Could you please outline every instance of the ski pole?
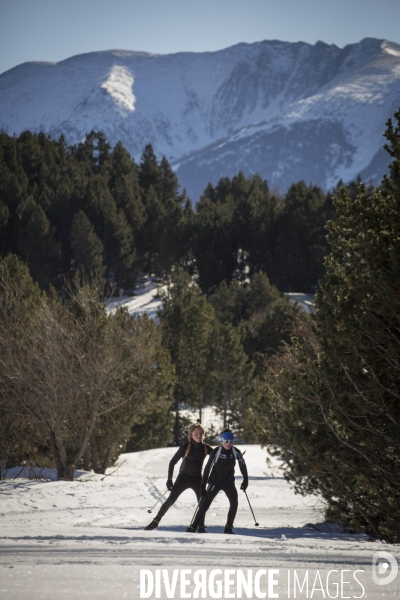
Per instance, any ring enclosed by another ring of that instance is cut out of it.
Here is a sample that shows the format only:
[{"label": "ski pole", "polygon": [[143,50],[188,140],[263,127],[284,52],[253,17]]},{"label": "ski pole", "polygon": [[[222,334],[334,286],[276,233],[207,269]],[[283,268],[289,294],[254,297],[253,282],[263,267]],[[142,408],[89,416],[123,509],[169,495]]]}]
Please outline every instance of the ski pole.
[{"label": "ski pole", "polygon": [[[190,526],[192,525],[194,521],[200,507],[205,497],[206,496],[201,496],[194,513],[191,521]],[[210,486],[211,485],[207,486],[210,487]]]},{"label": "ski pole", "polygon": [[243,490],[245,494],[251,511],[255,522],[255,526],[259,526],[259,524],[260,523],[256,522],[256,519],[254,513],[249,500],[246,490]]},{"label": "ski pole", "polygon": [[169,490],[167,489],[157,501],[152,508],[147,511],[148,513],[152,513],[152,511],[155,507],[160,501],[163,497]]},{"label": "ski pole", "polygon": [[191,527],[193,523],[197,514],[203,499],[203,497],[201,497],[198,503],[194,513],[191,521],[190,525]]}]

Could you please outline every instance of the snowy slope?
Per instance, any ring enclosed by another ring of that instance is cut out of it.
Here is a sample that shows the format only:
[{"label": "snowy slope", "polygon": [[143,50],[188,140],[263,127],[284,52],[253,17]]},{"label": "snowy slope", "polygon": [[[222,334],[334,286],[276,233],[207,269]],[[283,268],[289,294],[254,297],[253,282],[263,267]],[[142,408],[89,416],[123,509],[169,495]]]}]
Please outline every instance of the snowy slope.
[{"label": "snowy slope", "polygon": [[[135,290],[135,296],[122,295],[118,297],[111,297],[106,302],[106,307],[108,312],[112,312],[121,307],[125,308],[131,316],[142,316],[146,313],[149,318],[158,319],[158,313],[162,308],[163,304],[162,297],[162,293],[167,291],[168,286],[163,284],[156,278],[149,276],[145,276]],[[308,314],[314,311],[314,304],[315,295],[302,293],[289,292],[284,294],[291,303],[296,304],[304,311]]]},{"label": "snowy slope", "polygon": [[[371,558],[376,551],[389,550],[400,562],[400,545],[387,546],[378,541],[371,541],[365,536],[340,532],[339,528],[314,525],[322,521],[322,502],[316,497],[303,498],[295,495],[282,477],[279,459],[273,458],[270,467],[265,464],[266,453],[258,446],[244,446],[250,477],[248,494],[260,526],[256,527],[243,493],[239,491],[239,508],[236,520],[236,536],[223,536],[222,529],[225,522],[228,504],[222,493],[215,500],[206,517],[207,535],[185,533],[195,508],[194,495],[189,489],[168,512],[157,530],[144,532],[143,528],[152,517],[147,511],[164,493],[168,462],[176,449],[166,448],[122,455],[117,469],[110,469],[107,477],[80,472],[75,482],[39,481],[13,478],[17,472],[9,473],[10,478],[0,483],[1,526],[0,541],[0,597],[4,600],[66,600],[139,598],[140,569],[166,569],[171,576],[173,569],[205,570],[252,569],[254,574],[260,569],[279,569],[278,585],[274,590],[282,598],[287,598],[287,572],[295,570],[303,577],[308,568],[311,582],[315,579],[317,569],[325,586],[327,573],[334,568],[330,581],[336,581],[342,570],[348,570],[345,575],[344,597],[361,596],[362,590],[352,577],[354,570],[361,569],[358,575],[369,599],[398,597],[399,577],[390,585],[383,587],[374,584],[371,577]],[[323,598],[322,592],[314,592],[313,598]],[[182,598],[178,589],[173,598]],[[297,590],[298,599],[306,597]],[[161,598],[167,597],[163,588]]]},{"label": "snowy slope", "polygon": [[390,42],[368,38],[359,43],[340,48],[320,42],[314,45],[273,41],[237,45],[218,52],[159,55],[116,50],[75,56],[59,63],[25,63],[0,75],[0,129],[12,134],[28,129],[45,132],[55,137],[64,134],[69,142],[77,143],[90,129],[103,130],[112,144],[121,140],[135,158],[139,158],[145,144],[152,143],[159,155],[164,154],[174,165],[181,182],[195,201],[209,180],[216,182],[220,176],[232,175],[241,169],[247,173],[258,172],[269,180],[271,185],[283,188],[301,178],[329,188],[341,177],[347,181],[361,173],[378,181],[388,161],[382,150],[382,134],[387,119],[400,105],[400,46]]},{"label": "snowy slope", "polygon": [[167,285],[163,285],[155,277],[145,276],[139,283],[134,296],[126,296],[122,295],[118,297],[112,297],[106,301],[106,307],[108,312],[112,312],[120,307],[126,309],[131,316],[142,316],[146,313],[149,318],[157,319],[158,311],[162,309],[163,304],[161,294],[167,289]]}]

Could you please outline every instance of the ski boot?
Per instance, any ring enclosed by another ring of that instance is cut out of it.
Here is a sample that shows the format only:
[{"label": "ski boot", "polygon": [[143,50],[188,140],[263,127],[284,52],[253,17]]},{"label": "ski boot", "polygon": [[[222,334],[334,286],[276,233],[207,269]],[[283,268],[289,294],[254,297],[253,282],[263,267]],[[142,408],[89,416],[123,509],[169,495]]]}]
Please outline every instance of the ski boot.
[{"label": "ski boot", "polygon": [[224,534],[234,534],[233,529],[233,524],[228,523],[225,525]]},{"label": "ski boot", "polygon": [[207,533],[206,528],[205,530],[205,526],[198,526],[197,531],[197,533]]},{"label": "ski boot", "polygon": [[150,524],[145,527],[144,530],[152,530],[157,528],[159,524],[159,521],[157,519],[153,519]]},{"label": "ski boot", "polygon": [[197,532],[196,531],[196,527],[195,529],[191,524],[186,530],[186,532],[193,533]]}]

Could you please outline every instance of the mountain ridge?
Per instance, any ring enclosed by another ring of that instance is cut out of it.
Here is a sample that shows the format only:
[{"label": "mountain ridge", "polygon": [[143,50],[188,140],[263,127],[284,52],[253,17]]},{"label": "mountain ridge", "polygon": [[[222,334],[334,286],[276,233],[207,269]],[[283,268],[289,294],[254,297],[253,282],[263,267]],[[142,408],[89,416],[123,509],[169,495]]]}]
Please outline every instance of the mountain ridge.
[{"label": "mountain ridge", "polygon": [[71,57],[57,63],[28,62],[0,74],[0,129],[10,134],[18,134],[27,129],[42,131],[56,138],[63,134],[69,143],[78,143],[89,130],[102,130],[113,145],[120,140],[137,160],[146,144],[151,143],[159,156],[165,155],[174,167],[182,186],[186,187],[192,200],[196,200],[209,181],[216,183],[221,176],[233,176],[240,169],[247,175],[257,172],[269,181],[271,186],[284,189],[297,179],[303,179],[327,189],[340,179],[351,180],[361,173],[379,183],[385,160],[381,150],[386,119],[400,106],[400,45],[384,40],[366,38],[360,42],[340,48],[333,44],[266,40],[252,44],[240,43],[225,49],[206,53],[186,52],[165,55],[123,50],[96,51]]}]

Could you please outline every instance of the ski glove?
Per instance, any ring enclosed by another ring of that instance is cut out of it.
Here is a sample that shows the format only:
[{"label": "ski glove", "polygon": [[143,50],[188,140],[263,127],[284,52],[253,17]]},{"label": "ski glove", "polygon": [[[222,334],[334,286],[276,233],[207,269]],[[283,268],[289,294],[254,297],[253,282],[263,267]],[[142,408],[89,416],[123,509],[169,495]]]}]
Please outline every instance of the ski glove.
[{"label": "ski glove", "polygon": [[166,483],[166,486],[169,491],[171,491],[173,488],[173,482],[171,478],[169,478]]},{"label": "ski glove", "polygon": [[206,487],[202,487],[200,490],[200,497],[203,498],[206,496]]},{"label": "ski glove", "polygon": [[248,478],[244,479],[241,485],[240,489],[244,491],[247,489],[248,485]]}]

